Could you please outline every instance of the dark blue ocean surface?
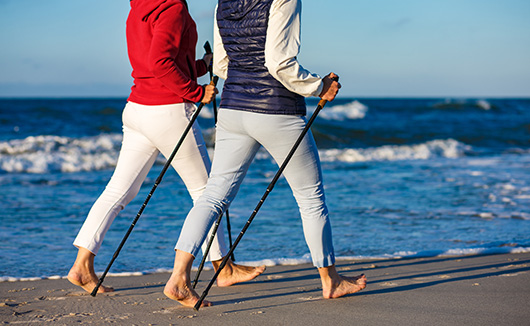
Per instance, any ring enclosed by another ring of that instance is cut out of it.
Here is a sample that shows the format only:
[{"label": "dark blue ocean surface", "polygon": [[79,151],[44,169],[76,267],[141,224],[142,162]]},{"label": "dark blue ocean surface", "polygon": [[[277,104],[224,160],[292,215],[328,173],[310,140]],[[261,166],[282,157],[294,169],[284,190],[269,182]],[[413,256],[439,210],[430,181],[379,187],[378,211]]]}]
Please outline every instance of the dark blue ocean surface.
[{"label": "dark blue ocean surface", "polygon": [[[328,205],[330,209],[336,254],[340,257],[370,257],[530,250],[530,99],[364,99],[342,98],[328,104],[318,117],[312,129],[320,150]],[[112,173],[121,141],[121,114],[126,99],[0,99],[0,234],[3,244],[1,249],[0,278],[66,275],[76,255],[76,250],[71,244],[93,203],[104,188]],[[169,170],[110,272],[151,271],[172,266],[173,248],[192,202],[178,175]],[[281,179],[263,206],[236,251],[237,261],[281,260],[306,261],[308,257],[296,204],[285,181]],[[278,167],[264,151],[258,155],[230,211],[233,236],[237,235],[261,197]],[[96,270],[103,270],[139,209],[160,171],[164,160],[161,156],[137,196],[119,215],[108,234],[96,260]],[[213,138],[213,115],[209,107],[198,118],[211,148]],[[308,108],[310,114],[318,101],[309,99]]]}]

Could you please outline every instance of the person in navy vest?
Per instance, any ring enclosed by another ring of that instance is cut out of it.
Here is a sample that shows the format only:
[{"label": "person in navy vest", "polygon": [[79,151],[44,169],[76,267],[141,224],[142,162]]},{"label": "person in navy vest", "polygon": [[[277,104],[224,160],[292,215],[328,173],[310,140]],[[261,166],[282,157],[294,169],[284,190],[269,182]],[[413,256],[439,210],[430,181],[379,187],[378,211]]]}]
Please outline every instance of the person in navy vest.
[{"label": "person in navy vest", "polygon": [[[226,210],[234,198],[249,167],[258,150],[263,146],[278,164],[282,163],[306,124],[306,107],[304,97],[316,96],[331,102],[339,92],[340,84],[333,80],[336,75],[331,73],[323,78],[303,68],[297,60],[300,46],[300,26],[301,0],[218,0],[214,27],[214,72],[221,78],[225,79],[216,128],[216,141],[212,169],[205,191],[188,214],[175,249],[176,253],[174,270],[164,289],[166,296],[186,306],[194,306],[200,298],[190,285],[190,272],[193,261],[216,218]],[[339,275],[336,270],[331,228],[324,193],[321,169],[317,148],[310,131],[305,137],[283,173],[291,188],[298,205],[303,223],[303,231],[314,264],[318,269],[321,278],[324,298],[334,298],[361,291],[366,285],[366,276],[347,277]],[[211,302],[203,301],[201,306],[210,306]]]}]

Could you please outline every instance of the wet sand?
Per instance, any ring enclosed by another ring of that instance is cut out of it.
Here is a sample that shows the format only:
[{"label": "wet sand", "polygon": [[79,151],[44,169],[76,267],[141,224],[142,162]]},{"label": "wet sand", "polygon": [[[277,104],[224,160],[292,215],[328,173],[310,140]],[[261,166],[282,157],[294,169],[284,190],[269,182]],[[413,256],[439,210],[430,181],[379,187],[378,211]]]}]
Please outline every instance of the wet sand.
[{"label": "wet sand", "polygon": [[[450,325],[530,325],[530,253],[379,260],[339,260],[336,265],[341,273],[350,276],[366,273],[368,280],[367,288],[361,292],[338,299],[326,300],[321,298],[321,286],[317,271],[309,264],[268,267],[264,274],[253,281],[225,288],[212,287],[207,298],[216,305],[197,311],[183,307],[165,297],[161,291],[170,274],[166,273],[121,277],[107,277],[104,284],[115,287],[115,292],[92,297],[64,279],[9,282],[0,283],[0,320],[3,324],[34,325],[46,324],[51,325],[226,325]],[[197,287],[198,293],[202,292],[213,273],[205,270]]]}]

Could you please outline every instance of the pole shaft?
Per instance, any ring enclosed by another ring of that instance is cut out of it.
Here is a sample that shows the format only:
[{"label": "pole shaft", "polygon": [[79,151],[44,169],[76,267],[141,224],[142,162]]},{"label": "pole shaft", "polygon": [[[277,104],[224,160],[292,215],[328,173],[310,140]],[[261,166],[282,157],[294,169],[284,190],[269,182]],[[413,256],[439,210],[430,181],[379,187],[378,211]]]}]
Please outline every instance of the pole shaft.
[{"label": "pole shaft", "polygon": [[[217,219],[214,227],[214,231],[203,253],[203,256],[196,275],[195,279],[193,283],[193,288],[195,288],[201,273],[203,269],[206,257],[209,252],[222,217],[222,213]],[[232,244],[231,228],[228,208],[226,211],[227,229],[229,240],[229,245],[231,248]],[[214,95],[213,102],[214,123],[217,124],[218,117],[218,113],[216,99]],[[212,54],[212,50],[209,41],[205,41],[204,47],[206,54]],[[213,77],[213,65],[211,62],[208,66],[208,71],[211,80]],[[232,261],[235,261],[235,257],[233,253],[231,254]]]},{"label": "pole shaft", "polygon": [[212,233],[207,244],[207,247],[203,254],[196,276],[193,283],[194,290],[198,282],[199,278],[204,266],[206,259],[207,256],[217,232],[220,222],[222,218],[222,214],[220,214],[216,220],[215,224],[213,228]]}]

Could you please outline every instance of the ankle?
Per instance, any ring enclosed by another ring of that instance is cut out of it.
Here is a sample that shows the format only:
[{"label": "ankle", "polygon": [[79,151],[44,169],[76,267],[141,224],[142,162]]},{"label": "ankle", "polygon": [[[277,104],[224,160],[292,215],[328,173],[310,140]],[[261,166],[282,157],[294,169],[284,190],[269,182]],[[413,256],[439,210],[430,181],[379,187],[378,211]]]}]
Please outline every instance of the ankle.
[{"label": "ankle", "polygon": [[341,278],[337,271],[336,270],[335,265],[331,265],[331,266],[319,268],[318,269],[321,279],[323,285],[327,285],[331,286],[334,284],[340,283]]},{"label": "ankle", "polygon": [[191,272],[192,265],[194,260],[194,256],[186,252],[178,250],[176,250],[174,263],[173,272],[172,274],[175,274],[175,276],[180,275],[189,278],[189,276]]},{"label": "ankle", "polygon": [[93,265],[95,256],[96,255],[87,249],[82,247],[79,247],[76,259],[73,266],[77,266],[81,268],[86,268],[90,269]]},{"label": "ankle", "polygon": [[167,283],[168,286],[171,282],[172,286],[175,286],[180,287],[186,285],[190,283],[190,279],[186,274],[178,273],[173,272],[170,277]]},{"label": "ankle", "polygon": [[[230,271],[233,269],[234,263],[229,259],[228,258],[227,262],[223,268],[221,272],[222,273],[227,273],[225,272]],[[224,258],[223,259],[212,261],[211,262],[215,271],[217,272],[217,271],[221,266],[222,262]]]}]

